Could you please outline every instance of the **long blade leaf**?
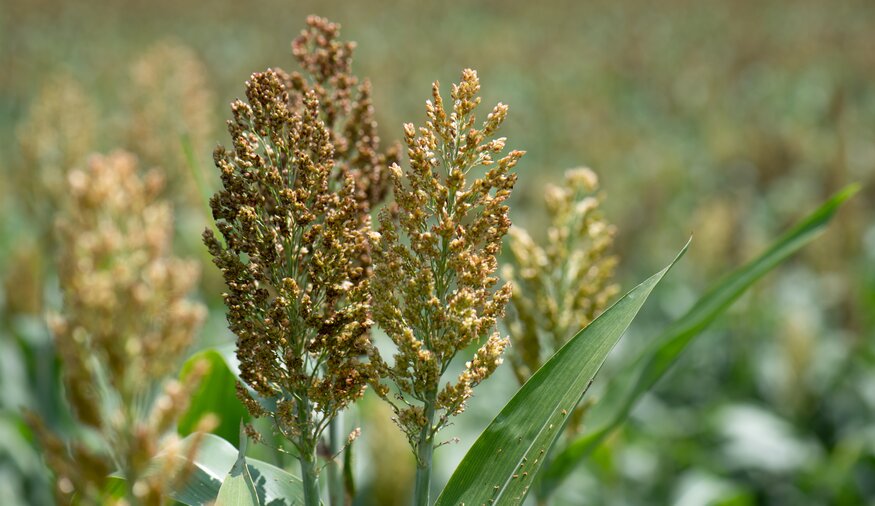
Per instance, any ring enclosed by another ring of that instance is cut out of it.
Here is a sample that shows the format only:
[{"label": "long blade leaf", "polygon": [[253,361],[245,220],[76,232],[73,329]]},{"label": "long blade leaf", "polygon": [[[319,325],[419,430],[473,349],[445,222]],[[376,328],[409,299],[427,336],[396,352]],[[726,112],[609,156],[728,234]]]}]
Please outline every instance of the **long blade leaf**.
[{"label": "long blade leaf", "polygon": [[657,284],[686,251],[689,242],[671,264],[633,289],[573,338],[536,372],[508,403],[476,441],[452,476],[437,501],[436,506],[495,504],[521,505],[550,448],[560,433],[567,419],[567,413],[571,412],[585,393],[610,351],[618,341]]},{"label": "long blade leaf", "polygon": [[859,185],[850,185],[839,192],[777,240],[761,255],[730,274],[707,291],[689,311],[664,330],[640,356],[626,374],[611,379],[607,389],[608,397],[594,406],[587,418],[596,421],[595,427],[573,442],[554,457],[539,477],[539,496],[546,497],[614,430],[623,423],[638,400],[658,382],[692,341],[751,286],[766,274],[821,233],[842,204],[859,190]]}]

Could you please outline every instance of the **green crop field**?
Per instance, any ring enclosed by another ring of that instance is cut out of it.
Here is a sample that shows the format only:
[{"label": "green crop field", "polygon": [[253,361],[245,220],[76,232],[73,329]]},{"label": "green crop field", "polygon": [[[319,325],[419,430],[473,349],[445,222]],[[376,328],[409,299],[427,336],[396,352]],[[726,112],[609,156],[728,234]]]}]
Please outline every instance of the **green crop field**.
[{"label": "green crop field", "polygon": [[875,2],[641,0],[428,2],[81,0],[0,0],[0,312],[0,505],[91,504],[514,505],[875,505]]}]

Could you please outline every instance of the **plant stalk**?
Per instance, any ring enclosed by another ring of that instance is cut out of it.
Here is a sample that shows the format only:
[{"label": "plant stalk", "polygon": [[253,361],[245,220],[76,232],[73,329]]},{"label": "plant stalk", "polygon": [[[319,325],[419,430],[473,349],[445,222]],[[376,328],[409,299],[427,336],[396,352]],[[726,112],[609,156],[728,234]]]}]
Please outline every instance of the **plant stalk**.
[{"label": "plant stalk", "polygon": [[[138,496],[135,492],[135,488],[140,476],[135,466],[133,451],[129,442],[123,446],[123,455],[114,458],[121,467],[125,483],[125,499],[130,506],[139,506],[141,502]],[[134,434],[135,416],[132,411],[133,402],[132,399],[124,397],[124,392],[121,392],[122,400],[122,409],[123,417],[122,434]]]},{"label": "plant stalk", "polygon": [[343,479],[343,473],[341,461],[337,458],[343,447],[343,413],[338,413],[330,423],[328,428],[329,434],[329,449],[330,461],[327,467],[329,500],[330,506],[345,506],[345,493]]},{"label": "plant stalk", "polygon": [[414,501],[414,506],[429,506],[430,481],[431,477],[433,452],[434,448],[432,427],[435,414],[435,398],[430,398],[425,405],[425,413],[426,422],[421,431],[417,447],[417,462]]},{"label": "plant stalk", "polygon": [[315,447],[306,452],[302,452],[299,459],[301,467],[301,477],[303,485],[305,506],[321,506],[320,492],[316,468],[316,464]]},{"label": "plant stalk", "polygon": [[[304,500],[305,506],[321,506],[321,501],[316,458],[316,450],[318,443],[318,439],[315,441],[309,439],[302,442],[298,447],[300,455],[299,458],[301,469],[301,476],[304,492]],[[310,412],[310,407],[309,400],[304,398],[298,407],[297,417],[301,426],[309,428],[310,424],[309,416]]]}]

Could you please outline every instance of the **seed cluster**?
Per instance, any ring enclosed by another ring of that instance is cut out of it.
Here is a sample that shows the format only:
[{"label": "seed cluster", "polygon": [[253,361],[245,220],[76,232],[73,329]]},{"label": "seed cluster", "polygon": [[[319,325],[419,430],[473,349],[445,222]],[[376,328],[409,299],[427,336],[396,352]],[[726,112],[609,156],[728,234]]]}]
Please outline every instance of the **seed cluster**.
[{"label": "seed cluster", "polygon": [[151,461],[165,445],[165,434],[175,433],[175,420],[185,411],[193,383],[185,386],[166,380],[190,345],[206,311],[202,306],[185,300],[199,276],[196,264],[171,257],[171,216],[169,206],[154,199],[162,187],[162,178],[154,171],[140,178],[135,157],[121,151],[110,155],[92,157],[86,170],[73,170],[68,177],[68,204],[58,226],[61,249],[59,276],[64,298],[64,313],[50,319],[56,347],[62,363],[65,391],[77,422],[98,434],[104,446],[96,448],[79,441],[67,446],[35,417],[30,417],[45,448],[47,462],[56,475],[58,502],[70,503],[76,495],[85,502],[102,503],[109,471],[119,470],[143,504],[164,504],[162,497],[179,467],[174,459],[166,459],[162,473],[147,472]]},{"label": "seed cluster", "polygon": [[546,246],[542,247],[522,228],[510,227],[511,264],[504,266],[504,277],[514,283],[507,325],[514,345],[509,356],[517,379],[522,384],[578,330],[586,326],[605,309],[620,288],[612,281],[618,259],[610,252],[616,231],[601,215],[597,175],[587,167],[566,171],[564,186],[548,185],[545,191],[545,200],[550,225],[547,230]]},{"label": "seed cluster", "polygon": [[337,166],[330,132],[320,118],[322,109],[316,92],[306,92],[301,108],[291,108],[289,91],[279,73],[271,70],[253,74],[246,85],[247,102],[237,101],[232,104],[233,118],[229,123],[233,149],[217,148],[214,159],[221,172],[223,189],[211,199],[211,208],[224,244],[208,229],[203,237],[229,288],[224,296],[231,330],[236,334],[242,380],[259,396],[276,402],[276,410],[266,411],[246,388],[239,391],[253,415],[273,417],[277,428],[301,450],[311,452],[325,427],[340,409],[359,398],[376,373],[362,358],[370,353],[370,312],[368,280],[360,259],[367,256],[369,217],[361,215],[353,179],[345,173],[333,192],[331,181]]},{"label": "seed cluster", "polygon": [[23,206],[39,226],[46,231],[51,230],[51,223],[58,211],[58,203],[63,201],[66,188],[66,176],[73,166],[81,166],[94,148],[97,132],[98,113],[84,86],[69,74],[61,73],[52,76],[39,91],[21,124],[16,129],[19,150],[22,158],[21,168],[16,175],[16,181],[9,186],[16,188],[16,193],[26,195],[21,200]]},{"label": "seed cluster", "polygon": [[292,42],[292,52],[303,71],[288,73],[276,69],[289,93],[289,105],[292,110],[302,110],[308,93],[313,92],[320,105],[319,117],[327,129],[334,149],[335,168],[331,178],[341,181],[349,175],[355,183],[355,197],[364,215],[385,199],[389,188],[388,166],[398,161],[400,146],[392,145],[384,153],[380,149],[380,140],[371,97],[371,83],[366,79],[360,82],[351,70],[355,42],[339,41],[340,25],[316,16],[307,18],[307,28]]},{"label": "seed cluster", "polygon": [[232,104],[233,120],[228,123],[234,148],[217,148],[214,159],[221,172],[223,188],[210,202],[224,245],[208,230],[204,238],[230,289],[225,295],[229,322],[238,339],[238,356],[241,361],[241,378],[259,396],[276,401],[276,408],[266,410],[245,388],[239,391],[253,415],[273,417],[279,430],[302,451],[311,453],[324,429],[339,411],[362,395],[366,384],[376,378],[376,372],[365,358],[372,354],[370,338],[369,249],[370,209],[384,199],[387,190],[386,165],[397,158],[397,148],[381,153],[368,81],[361,83],[350,71],[354,44],[338,40],[340,26],[315,16],[308,18],[307,27],[292,44],[293,53],[304,73],[272,69],[254,74],[247,83],[247,102],[236,101]]},{"label": "seed cluster", "polygon": [[168,183],[165,191],[180,205],[187,205],[199,196],[191,178],[200,178],[203,174],[192,172],[202,170],[193,164],[199,161],[196,157],[211,150],[215,129],[215,98],[208,71],[194,50],[183,43],[173,39],[165,39],[154,44],[129,65],[130,84],[126,91],[125,100],[131,114],[124,127],[127,143],[147,166],[159,166],[164,168]]},{"label": "seed cluster", "polygon": [[[524,153],[515,150],[495,161],[492,156],[505,150],[505,138],[492,138],[507,116],[507,106],[499,103],[477,129],[473,112],[479,103],[479,81],[475,70],[464,70],[460,83],[452,87],[452,111],[445,111],[438,84],[433,84],[433,99],[426,104],[427,124],[417,130],[411,123],[403,127],[410,166],[405,172],[396,164],[391,167],[396,210],[381,212],[379,234],[373,234],[374,280],[371,287],[375,320],[397,346],[392,366],[377,357],[373,360],[382,376],[390,379],[397,387],[394,406],[397,421],[415,449],[421,444],[424,429],[429,439],[448,422],[449,416],[462,413],[474,387],[494,372],[509,341],[494,329],[512,292],[509,285],[493,290],[498,279],[495,275],[502,239],[510,225],[506,201],[517,178],[510,172]],[[457,352],[486,339],[455,381],[440,388],[440,381]],[[488,167],[483,177],[470,180],[473,168]],[[390,401],[389,388],[378,384],[377,393]]]}]

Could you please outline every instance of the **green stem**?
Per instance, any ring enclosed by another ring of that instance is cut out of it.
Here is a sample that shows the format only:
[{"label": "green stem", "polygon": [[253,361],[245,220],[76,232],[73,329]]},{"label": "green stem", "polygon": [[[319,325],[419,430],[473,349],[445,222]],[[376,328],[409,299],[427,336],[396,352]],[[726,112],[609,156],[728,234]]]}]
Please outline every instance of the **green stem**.
[{"label": "green stem", "polygon": [[[119,462],[125,479],[125,497],[128,505],[135,506],[139,506],[140,501],[134,489],[140,476],[134,462],[133,450],[130,441],[125,444],[120,444],[115,448],[123,448],[123,454],[113,459]],[[133,402],[131,398],[123,396],[125,392],[121,392],[122,400],[123,423],[120,436],[124,437],[126,435],[134,433],[135,419],[133,412]]]},{"label": "green stem", "polygon": [[[305,435],[305,441],[299,441],[298,447],[300,455],[299,458],[301,469],[301,476],[304,492],[304,502],[305,506],[321,506],[321,500],[318,479],[318,474],[316,458],[316,450],[318,443],[318,438],[311,439]],[[297,416],[299,425],[307,430],[309,435],[311,420],[309,419],[310,409],[310,402],[305,396],[299,403]]]},{"label": "green stem", "polygon": [[343,448],[343,417],[342,413],[338,413],[330,423],[328,428],[329,434],[329,451],[331,460],[327,465],[328,481],[329,502],[331,506],[345,506],[345,495],[343,479],[342,467],[341,463],[337,457]]},{"label": "green stem", "polygon": [[139,501],[137,496],[134,491],[135,486],[139,476],[134,473],[130,464],[130,459],[128,459],[127,466],[128,470],[124,473],[125,491],[125,498],[128,504],[135,506],[139,505]]},{"label": "green stem", "polygon": [[429,498],[433,451],[434,449],[432,426],[435,414],[435,402],[433,394],[430,399],[425,403],[425,413],[426,423],[421,430],[417,448],[417,462],[414,501],[414,506],[426,506],[430,505]]},{"label": "green stem", "polygon": [[125,491],[125,496],[127,503],[132,506],[139,506],[139,500],[134,491],[134,487],[136,483],[137,477],[125,478],[126,484]]},{"label": "green stem", "polygon": [[301,477],[303,484],[305,506],[320,506],[321,502],[316,467],[316,463],[315,448],[312,448],[306,452],[302,452],[300,456],[301,472]]}]

